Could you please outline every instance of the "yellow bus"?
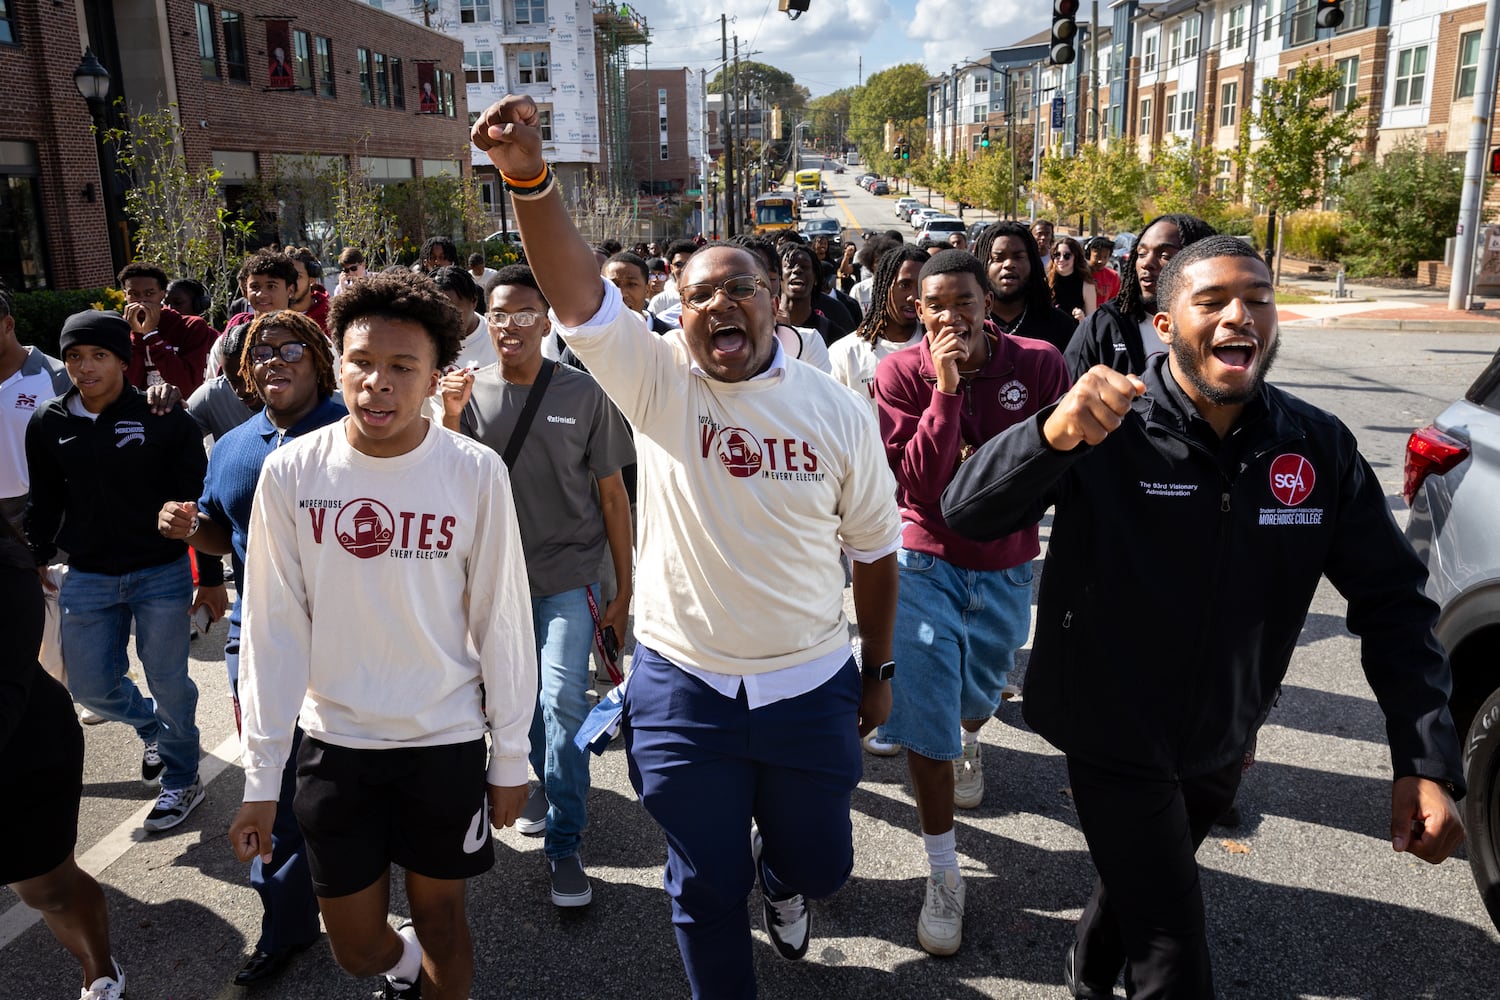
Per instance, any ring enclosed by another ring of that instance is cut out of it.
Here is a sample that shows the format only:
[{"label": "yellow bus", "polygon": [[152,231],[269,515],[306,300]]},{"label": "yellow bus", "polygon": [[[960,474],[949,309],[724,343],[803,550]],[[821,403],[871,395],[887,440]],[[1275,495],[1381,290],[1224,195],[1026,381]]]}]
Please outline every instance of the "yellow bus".
[{"label": "yellow bus", "polygon": [[821,171],[817,169],[799,170],[795,175],[795,186],[798,193],[806,191],[821,191]]},{"label": "yellow bus", "polygon": [[755,210],[753,231],[756,236],[794,228],[799,216],[796,197],[792,195],[776,194],[767,194],[756,198],[754,205]]}]

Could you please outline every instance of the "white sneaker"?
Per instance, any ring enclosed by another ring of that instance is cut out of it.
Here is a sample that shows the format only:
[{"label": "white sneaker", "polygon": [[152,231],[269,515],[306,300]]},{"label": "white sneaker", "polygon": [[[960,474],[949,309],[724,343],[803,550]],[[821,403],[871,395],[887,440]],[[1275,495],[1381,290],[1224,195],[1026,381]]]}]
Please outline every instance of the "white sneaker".
[{"label": "white sneaker", "polygon": [[963,757],[953,762],[954,770],[954,805],[959,808],[972,809],[980,806],[984,795],[984,778],[980,754],[980,744],[977,742],[963,746]]},{"label": "white sneaker", "polygon": [[873,730],[862,739],[862,745],[867,752],[873,755],[885,757],[895,756],[899,754],[903,748],[899,745],[881,740],[878,736],[878,730]]},{"label": "white sneaker", "polygon": [[103,716],[85,707],[81,706],[78,718],[81,724],[91,726],[101,724],[107,721]]},{"label": "white sneaker", "polygon": [[959,949],[962,939],[962,929],[966,889],[961,876],[952,871],[932,874],[926,882],[924,903],[919,918],[917,930],[919,943],[924,950],[933,955],[952,955]]},{"label": "white sneaker", "polygon": [[82,990],[80,994],[80,1000],[123,1000],[125,995],[126,977],[116,961],[110,959],[115,973],[113,977],[101,977]]}]

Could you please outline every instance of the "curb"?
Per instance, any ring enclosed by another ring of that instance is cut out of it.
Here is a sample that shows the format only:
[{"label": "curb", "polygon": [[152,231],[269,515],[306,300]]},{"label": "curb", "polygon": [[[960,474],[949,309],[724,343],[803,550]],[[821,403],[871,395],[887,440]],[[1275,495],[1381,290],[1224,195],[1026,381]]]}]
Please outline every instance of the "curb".
[{"label": "curb", "polygon": [[1424,319],[1377,319],[1352,316],[1314,318],[1286,321],[1279,324],[1283,328],[1317,328],[1343,330],[1450,333],[1487,333],[1500,334],[1500,320],[1480,320],[1464,319],[1446,320]]}]

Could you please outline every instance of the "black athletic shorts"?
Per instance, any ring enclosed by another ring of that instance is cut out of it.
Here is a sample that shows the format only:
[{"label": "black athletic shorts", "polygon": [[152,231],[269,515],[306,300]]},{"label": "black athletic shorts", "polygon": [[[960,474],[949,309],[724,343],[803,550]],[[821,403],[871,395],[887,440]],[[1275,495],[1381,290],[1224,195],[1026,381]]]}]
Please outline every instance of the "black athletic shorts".
[{"label": "black athletic shorts", "polygon": [[466,879],[480,875],[495,864],[489,818],[486,775],[487,753],[483,739],[461,744],[372,750],[340,747],[304,735],[298,755],[294,813],[305,837],[315,893],[324,899],[350,895],[371,886],[394,863],[420,875],[436,879]]},{"label": "black athletic shorts", "polygon": [[[65,688],[44,674],[35,681],[30,707],[36,714],[24,722],[10,746],[13,751],[11,773],[0,779],[0,800],[11,803],[19,810],[0,826],[0,884],[9,884],[45,875],[64,862],[76,846],[84,763],[84,739]],[[46,763],[27,759],[27,749],[45,750]],[[56,702],[60,707],[53,712],[50,707],[43,702]],[[45,725],[46,734],[30,732]]]}]

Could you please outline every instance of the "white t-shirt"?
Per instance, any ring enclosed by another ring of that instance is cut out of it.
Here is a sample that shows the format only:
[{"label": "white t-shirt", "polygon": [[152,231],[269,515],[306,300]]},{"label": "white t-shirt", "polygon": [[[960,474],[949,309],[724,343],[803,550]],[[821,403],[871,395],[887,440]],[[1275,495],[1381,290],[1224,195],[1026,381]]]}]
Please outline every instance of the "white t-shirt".
[{"label": "white t-shirt", "polygon": [[362,749],[449,745],[491,736],[490,785],[513,786],[526,782],[529,729],[536,702],[536,658],[525,564],[506,468],[493,450],[432,424],[418,448],[401,456],[374,459],[352,448],[342,420],[290,442],[267,457],[254,498],[246,564],[245,617],[240,680],[246,801],[275,800],[296,724],[324,743]]},{"label": "white t-shirt", "polygon": [[901,534],[893,481],[875,423],[851,392],[809,366],[789,362],[757,379],[727,384],[695,372],[681,332],[653,335],[639,316],[623,308],[617,288],[603,281],[603,305],[587,323],[569,329],[554,314],[553,323],[635,428],[640,476],[636,629],[639,640],[679,665],[715,674],[758,675],[806,664],[848,648],[848,625],[843,613],[844,572],[838,552],[869,562],[895,550]]},{"label": "white t-shirt", "polygon": [[[789,357],[797,359],[826,373],[831,373],[828,349],[821,335],[816,329],[808,327],[790,327],[785,324],[777,324],[777,336]],[[789,334],[790,330],[796,330],[796,337]]]},{"label": "white t-shirt", "polygon": [[832,376],[867,401],[872,413],[877,413],[873,384],[877,365],[885,357],[920,343],[924,333],[919,324],[909,339],[903,343],[896,343],[882,337],[872,346],[857,332],[851,333],[835,342],[828,350]]},{"label": "white t-shirt", "polygon": [[67,391],[71,384],[61,364],[34,347],[27,346],[28,356],[19,369],[0,385],[0,438],[5,443],[0,449],[0,498],[24,497],[29,491],[29,476],[24,448],[26,428],[34,412],[48,401]]}]

